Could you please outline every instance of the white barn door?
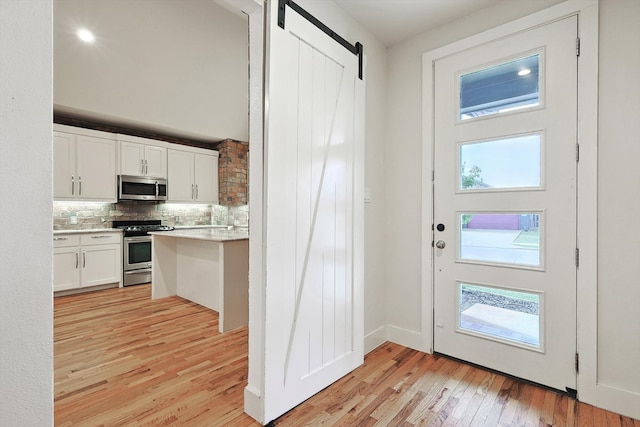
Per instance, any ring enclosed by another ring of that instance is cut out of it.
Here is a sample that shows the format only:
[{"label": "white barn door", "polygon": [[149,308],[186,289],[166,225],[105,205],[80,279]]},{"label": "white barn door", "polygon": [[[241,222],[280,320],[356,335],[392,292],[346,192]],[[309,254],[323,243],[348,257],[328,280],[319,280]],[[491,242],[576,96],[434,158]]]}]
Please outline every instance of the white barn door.
[{"label": "white barn door", "polygon": [[270,56],[267,72],[267,140],[265,150],[266,239],[265,262],[264,401],[265,421],[273,420],[363,363],[363,295],[364,149],[363,145],[364,111],[364,82],[358,78],[358,57],[353,54],[291,9],[287,8],[285,30],[272,23],[270,30]]}]

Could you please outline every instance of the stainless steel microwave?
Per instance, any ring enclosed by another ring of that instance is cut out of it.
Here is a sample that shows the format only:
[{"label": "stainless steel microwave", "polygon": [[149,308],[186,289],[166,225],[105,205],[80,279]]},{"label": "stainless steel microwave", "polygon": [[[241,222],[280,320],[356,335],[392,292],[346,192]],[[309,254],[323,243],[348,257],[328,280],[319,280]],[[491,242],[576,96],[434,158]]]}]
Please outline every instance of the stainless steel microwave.
[{"label": "stainless steel microwave", "polygon": [[163,178],[140,177],[124,175],[118,175],[118,200],[131,200],[154,201],[162,201],[167,200],[167,180]]}]

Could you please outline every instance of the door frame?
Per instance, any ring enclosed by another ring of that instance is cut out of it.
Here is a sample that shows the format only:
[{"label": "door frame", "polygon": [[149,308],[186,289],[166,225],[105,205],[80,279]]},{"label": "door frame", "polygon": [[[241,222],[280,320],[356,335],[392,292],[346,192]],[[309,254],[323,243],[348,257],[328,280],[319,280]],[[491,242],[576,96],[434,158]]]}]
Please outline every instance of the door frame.
[{"label": "door frame", "polygon": [[266,15],[268,8],[266,2],[259,0],[225,0],[226,6],[246,14],[248,19],[249,50],[249,153],[248,157],[249,171],[249,221],[252,229],[249,241],[249,272],[248,373],[247,384],[244,389],[244,412],[255,419],[263,423],[264,406],[263,402],[264,390],[263,377],[265,324],[264,319],[265,295],[266,290],[264,284],[265,267],[263,253],[263,247],[266,240],[265,218],[263,207],[265,202],[263,191],[265,162],[264,155],[264,136],[267,113],[264,90],[265,84],[264,64],[268,57],[268,49],[265,38]]},{"label": "door frame", "polygon": [[[421,285],[422,295],[421,346],[424,351],[432,354],[434,333],[433,307],[434,301],[433,217],[434,124],[435,120],[434,95],[434,76],[435,61],[458,52],[540,26],[573,15],[578,15],[579,33],[581,49],[578,70],[578,138],[580,146],[578,169],[579,184],[577,188],[577,243],[580,250],[580,266],[577,272],[577,340],[580,357],[580,370],[577,376],[578,394],[581,400],[593,404],[602,403],[596,377],[597,349],[597,199],[598,63],[598,0],[568,0],[568,1],[473,36],[458,41],[422,54],[423,73],[422,78],[422,240]],[[618,405],[607,398],[608,408],[615,410]]]}]

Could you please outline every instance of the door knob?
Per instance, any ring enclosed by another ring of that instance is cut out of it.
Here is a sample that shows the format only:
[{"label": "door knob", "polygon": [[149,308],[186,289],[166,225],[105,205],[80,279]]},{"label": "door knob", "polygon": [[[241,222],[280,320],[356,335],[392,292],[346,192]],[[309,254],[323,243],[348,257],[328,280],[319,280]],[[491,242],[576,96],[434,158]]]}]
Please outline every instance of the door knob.
[{"label": "door knob", "polygon": [[439,249],[444,249],[446,245],[446,243],[442,240],[440,240],[436,242],[435,246]]}]

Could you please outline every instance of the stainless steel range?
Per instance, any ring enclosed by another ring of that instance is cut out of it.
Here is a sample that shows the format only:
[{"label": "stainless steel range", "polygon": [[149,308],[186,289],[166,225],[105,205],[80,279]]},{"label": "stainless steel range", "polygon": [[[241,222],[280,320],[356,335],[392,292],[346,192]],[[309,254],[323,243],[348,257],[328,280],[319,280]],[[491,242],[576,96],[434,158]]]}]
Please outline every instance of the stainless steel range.
[{"label": "stainless steel range", "polygon": [[169,231],[174,229],[174,227],[161,225],[161,220],[143,220],[139,221],[113,221],[113,227],[123,229],[123,286],[127,286],[151,282],[152,265],[151,240],[150,231]]}]

